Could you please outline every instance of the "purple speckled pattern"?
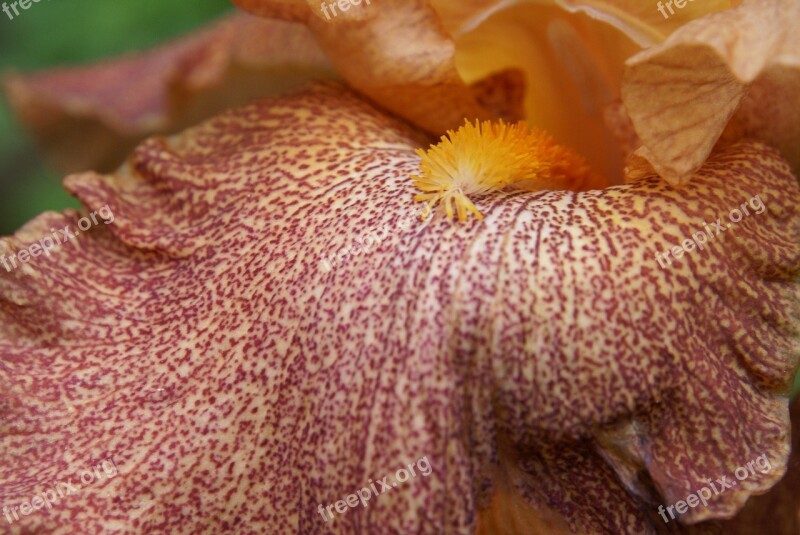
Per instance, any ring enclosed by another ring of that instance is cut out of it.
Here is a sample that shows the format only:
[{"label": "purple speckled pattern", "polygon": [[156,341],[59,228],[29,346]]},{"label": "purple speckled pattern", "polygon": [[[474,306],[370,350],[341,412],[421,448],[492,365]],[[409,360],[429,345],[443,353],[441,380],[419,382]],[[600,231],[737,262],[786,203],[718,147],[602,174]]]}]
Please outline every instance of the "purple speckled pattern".
[{"label": "purple speckled pattern", "polygon": [[[731,515],[749,494],[766,491],[785,470],[789,448],[787,388],[799,355],[800,190],[785,161],[764,145],[743,141],[713,156],[688,186],[678,190],[653,177],[602,191],[532,193],[476,199],[487,219],[459,224],[435,217],[405,225],[416,209],[411,181],[427,138],[336,85],[317,85],[287,98],[261,101],[223,114],[172,138],[153,138],[140,145],[117,174],[72,174],[64,183],[92,211],[109,204],[116,221],[90,229],[79,240],[0,278],[0,507],[28,500],[44,485],[111,457],[120,472],[10,526],[0,517],[0,530],[12,533],[200,533],[473,534],[496,489],[503,485],[534,510],[561,515],[576,532],[637,534],[653,531],[649,498],[632,472],[649,478],[658,503],[674,503],[708,476],[719,476],[765,451],[774,470],[748,478],[687,520]],[[653,256],[758,194],[767,211],[739,222],[705,250],[662,270]],[[325,524],[317,510],[424,456],[432,463],[431,476],[418,477]],[[45,213],[0,244],[0,254],[9,254],[78,218],[78,214]],[[390,229],[372,251],[358,250],[327,272],[320,261],[376,229]]]}]

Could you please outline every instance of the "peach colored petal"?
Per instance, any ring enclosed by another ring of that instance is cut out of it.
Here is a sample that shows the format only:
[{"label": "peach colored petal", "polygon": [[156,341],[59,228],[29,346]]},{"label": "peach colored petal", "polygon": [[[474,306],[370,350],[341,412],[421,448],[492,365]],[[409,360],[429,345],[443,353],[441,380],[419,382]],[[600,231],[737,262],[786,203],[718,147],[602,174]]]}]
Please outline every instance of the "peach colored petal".
[{"label": "peach colored petal", "polygon": [[[223,114],[177,136],[146,140],[114,175],[86,173],[69,177],[65,185],[93,212],[107,203],[115,215],[113,224],[99,224],[72,243],[0,277],[0,504],[17,504],[51,481],[63,481],[103,458],[112,457],[121,472],[15,524],[28,532],[85,533],[119,530],[153,533],[391,533],[470,534],[498,519],[494,507],[518,506],[520,517],[588,533],[643,533],[651,529],[652,503],[673,503],[705,477],[728,473],[760,452],[768,453],[775,471],[747,480],[686,520],[724,517],[739,509],[747,495],[767,490],[785,470],[789,444],[785,388],[796,368],[800,261],[800,186],[775,151],[757,143],[736,143],[713,157],[681,191],[654,177],[602,191],[494,195],[477,200],[487,219],[480,223],[454,225],[440,217],[419,223],[411,198],[423,135],[336,86],[318,86],[291,97],[261,101]],[[767,209],[739,223],[705,250],[662,270],[653,256],[758,193]],[[333,503],[426,455],[433,469],[326,523],[317,508]],[[42,215],[0,246],[6,257],[79,216],[69,212]]]},{"label": "peach colored petal", "polygon": [[[553,0],[549,2],[535,2],[531,0],[431,0],[431,3],[441,16],[446,27],[454,36],[474,29],[495,13],[514,6],[529,4],[549,4],[573,13],[584,13],[594,18],[605,22],[616,28],[643,47],[654,45],[662,41],[673,31],[689,21],[710,13],[727,9],[738,3],[738,0],[707,0],[700,2],[685,0],[683,8],[665,6],[662,14],[657,2],[644,2],[640,0]],[[664,0],[662,4],[672,3]]]},{"label": "peach colored petal", "polygon": [[673,184],[684,184],[707,158],[725,130],[729,126],[726,143],[745,137],[753,137],[777,147],[797,171],[800,164],[800,34],[796,27],[800,12],[800,4],[795,0],[746,0],[739,7],[692,22],[674,33],[663,44],[644,51],[629,60],[622,88],[622,97],[652,165],[660,175]]},{"label": "peach colored petal", "polygon": [[67,172],[89,169],[110,171],[117,166],[139,140],[156,132],[174,132],[229,107],[243,103],[253,97],[279,94],[315,78],[336,76],[306,29],[299,25],[239,15],[224,20],[196,33],[150,51],[83,67],[65,68],[8,77],[5,85],[11,102],[21,119],[40,141],[57,166]]},{"label": "peach colored petal", "polygon": [[618,98],[624,60],[640,49],[612,27],[582,14],[573,15],[553,6],[523,3],[514,7],[502,10],[489,17],[473,30],[462,34],[456,40],[456,61],[459,73],[467,83],[472,83],[499,69],[517,69],[523,73],[526,87],[524,110],[528,123],[549,133],[559,142],[573,149],[586,158],[598,173],[616,182],[621,182],[622,156],[613,135],[605,125],[603,109]]},{"label": "peach colored petal", "polygon": [[663,0],[659,6],[658,1],[624,0],[554,0],[560,5],[571,11],[584,12],[593,17],[607,22],[622,31],[643,47],[654,45],[662,41],[673,32],[688,22],[714,12],[726,10],[739,3],[739,0],[678,0],[684,7],[672,6],[675,1]]},{"label": "peach colored petal", "polygon": [[383,0],[369,4],[364,2],[343,12],[324,14],[319,3],[309,0],[305,16],[292,11],[288,15],[282,2],[274,0],[235,0],[237,5],[255,14],[283,17],[306,22],[337,69],[350,85],[394,113],[433,133],[440,133],[463,124],[463,118],[480,119],[508,117],[509,109],[520,120],[522,112],[519,95],[524,94],[523,80],[511,70],[500,67],[470,83],[480,83],[492,78],[496,89],[508,91],[500,100],[507,102],[499,109],[483,106],[492,104],[481,99],[486,84],[472,89],[462,80],[455,66],[455,46],[436,14],[426,0]]},{"label": "peach colored petal", "polygon": [[[602,108],[618,98],[624,60],[640,49],[631,39],[649,43],[664,39],[661,33],[687,19],[730,6],[729,0],[709,0],[685,10],[665,27],[647,21],[660,16],[654,4],[649,11],[630,1],[564,2],[540,2],[472,0],[465,2],[415,0],[357,4],[345,11],[331,12],[331,2],[266,0],[240,0],[237,5],[262,16],[277,17],[306,22],[349,84],[393,112],[437,135],[463,124],[463,118],[526,118],[532,125],[552,133],[559,142],[571,147],[587,158],[599,173],[621,183],[622,158],[603,121]],[[504,91],[489,103],[480,97],[487,80],[511,73],[516,74],[496,86]]]},{"label": "peach colored petal", "polygon": [[[240,0],[237,4],[255,14],[306,21],[349,84],[393,112],[436,134],[463,124],[463,118],[527,119],[531,124],[552,133],[560,142],[572,147],[588,158],[600,173],[613,178],[623,166],[598,110],[616,97],[624,59],[639,49],[608,24],[595,22],[585,15],[569,15],[564,9],[521,2],[468,2],[458,5],[424,0],[364,3],[334,15],[314,0],[304,1],[284,2],[275,0]],[[483,93],[487,86],[494,86],[493,98],[487,100]],[[463,22],[474,15],[469,24]]]}]

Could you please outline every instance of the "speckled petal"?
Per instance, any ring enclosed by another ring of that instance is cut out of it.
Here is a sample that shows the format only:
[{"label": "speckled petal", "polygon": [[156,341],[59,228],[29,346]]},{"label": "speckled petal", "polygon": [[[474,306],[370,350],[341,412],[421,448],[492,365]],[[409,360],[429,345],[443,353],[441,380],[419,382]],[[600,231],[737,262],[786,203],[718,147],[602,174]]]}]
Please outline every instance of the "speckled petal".
[{"label": "speckled petal", "polygon": [[[796,179],[772,148],[742,142],[713,157],[686,189],[674,189],[655,177],[602,191],[499,194],[476,200],[487,219],[458,225],[437,217],[421,222],[411,200],[422,135],[337,86],[318,86],[284,99],[262,101],[224,114],[177,136],[146,140],[115,175],[73,174],[65,184],[94,212],[107,203],[115,217],[58,250],[0,278],[0,504],[17,504],[47,484],[111,456],[121,473],[18,521],[29,532],[68,534],[118,530],[130,533],[416,533],[472,535],[511,502],[545,526],[599,533],[647,533],[651,500],[673,503],[706,476],[719,476],[765,451],[775,470],[751,479],[686,520],[732,515],[750,493],[767,490],[784,471],[788,454],[787,384],[796,368],[800,256],[800,193]],[[708,247],[663,270],[653,256],[758,193],[767,209],[740,222]],[[424,457],[431,462],[430,476],[419,475],[326,523],[318,511]],[[0,246],[6,256],[78,216],[72,212],[42,215]]]},{"label": "speckled petal", "polygon": [[765,495],[753,497],[735,518],[721,524],[726,535],[750,535],[761,532],[769,525],[769,535],[797,535],[800,530],[800,397],[796,397],[791,406],[792,434],[792,452],[786,475],[782,480]]},{"label": "speckled petal", "polygon": [[44,147],[55,164],[65,172],[93,170],[110,171],[116,168],[137,143],[148,135],[177,131],[223,110],[246,102],[254,97],[280,94],[316,78],[332,78],[336,76],[308,30],[301,25],[274,20],[270,21],[241,14],[226,19],[198,32],[146,52],[122,57],[83,67],[62,68],[33,73],[9,75],[6,80],[6,91],[15,111]]},{"label": "speckled petal", "polygon": [[800,3],[795,0],[745,0],[741,6],[690,23],[675,32],[663,43],[640,53],[629,60],[623,82],[622,97],[647,152],[643,154],[662,177],[674,184],[686,182],[703,163],[723,134],[725,144],[747,137],[758,139],[780,149],[795,171],[800,170],[800,33],[797,22],[800,18]]}]

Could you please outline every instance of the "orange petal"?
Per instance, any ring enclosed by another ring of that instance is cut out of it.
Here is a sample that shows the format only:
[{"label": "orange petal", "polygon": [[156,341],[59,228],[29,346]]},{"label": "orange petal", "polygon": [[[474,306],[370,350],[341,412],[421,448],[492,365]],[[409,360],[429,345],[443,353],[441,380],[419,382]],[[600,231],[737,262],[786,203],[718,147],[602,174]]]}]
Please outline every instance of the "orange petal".
[{"label": "orange petal", "polygon": [[[648,10],[628,0],[609,1],[533,3],[474,0],[456,3],[448,1],[381,2],[380,6],[363,3],[332,13],[331,2],[292,0],[239,0],[238,5],[256,14],[306,22],[349,84],[393,112],[436,134],[461,126],[465,117],[471,120],[490,117],[512,120],[526,118],[532,125],[552,133],[559,142],[573,147],[587,158],[597,172],[616,181],[621,181],[622,158],[603,120],[602,109],[618,98],[624,60],[640,49],[632,40],[649,44],[662,40],[665,32],[694,17],[731,6],[729,0],[711,0],[687,8],[664,25],[656,19],[662,18],[655,6]],[[487,80],[498,80],[489,101],[481,95]]]},{"label": "orange petal", "polygon": [[707,158],[725,129],[729,127],[726,143],[749,136],[778,147],[796,171],[800,165],[800,35],[796,30],[796,22],[800,16],[800,4],[794,0],[746,0],[739,7],[698,20],[676,31],[662,44],[642,52],[629,60],[622,89],[622,96],[636,129],[647,151],[644,155],[660,175],[673,184],[685,183]]},{"label": "orange petal", "polygon": [[[458,7],[450,3],[421,0],[360,4],[334,16],[327,5],[324,13],[319,2],[308,0],[304,14],[301,1],[291,2],[290,14],[281,0],[240,0],[238,4],[256,14],[306,21],[348,84],[395,113],[437,135],[463,125],[463,119],[502,118],[512,122],[525,118],[533,126],[550,132],[558,142],[575,148],[600,175],[621,181],[622,157],[603,121],[602,108],[618,97],[623,61],[639,48],[610,25],[583,14],[573,15],[553,5],[502,4],[502,11],[490,2],[467,2]],[[468,14],[477,17],[467,25]]]},{"label": "orange petal", "polygon": [[[687,22],[713,12],[724,10],[738,4],[738,0],[706,0],[702,2],[685,0],[683,8],[663,7],[663,14],[657,2],[644,2],[640,0],[553,0],[539,3],[552,5],[574,13],[583,13],[612,25],[643,47],[654,45],[666,38],[670,33]],[[501,0],[431,0],[431,3],[442,17],[444,24],[451,33],[456,35],[475,28],[495,13],[515,5],[522,5],[533,2],[522,0],[513,1]],[[672,3],[665,0],[662,4]]]},{"label": "orange petal", "polygon": [[632,0],[553,1],[543,2],[476,0],[457,2],[450,0],[432,0],[432,4],[455,39],[457,68],[463,79],[470,83],[500,68],[516,68],[522,73],[526,80],[525,115],[530,124],[550,132],[559,142],[574,148],[589,161],[597,172],[616,182],[622,182],[623,157],[631,151],[624,146],[622,155],[615,141],[616,132],[606,124],[604,110],[618,101],[625,60],[646,46],[661,42],[667,34],[688,20],[730,7],[729,0],[693,2],[665,21],[655,5]]},{"label": "orange petal", "polygon": [[[372,533],[377,525],[402,533],[471,534],[492,521],[493,507],[512,505],[542,523],[591,532],[644,533],[652,503],[672,503],[706,478],[726,474],[764,452],[774,471],[753,477],[684,519],[718,518],[734,513],[749,494],[766,491],[785,470],[789,444],[785,391],[796,367],[800,260],[800,185],[776,152],[760,144],[738,143],[715,155],[681,191],[654,177],[606,190],[495,195],[479,200],[487,215],[481,224],[454,225],[440,217],[421,224],[408,204],[414,188],[408,178],[420,164],[414,149],[427,137],[338,87],[324,86],[228,112],[177,136],[147,140],[114,175],[87,173],[68,177],[66,184],[93,212],[108,204],[115,218],[10,272],[0,269],[0,504],[17,506],[53,481],[66,481],[105,458],[113,458],[120,475],[81,488],[48,511],[20,517],[13,527],[26,531],[101,532],[115,530],[169,533],[234,531]],[[662,269],[653,256],[758,194],[766,205],[700,250]],[[318,511],[426,456],[431,469],[326,523]],[[0,245],[6,258],[76,219],[78,213],[44,214]]]},{"label": "orange petal", "polygon": [[[465,84],[456,69],[454,43],[442,26],[436,13],[425,0],[391,0],[367,5],[366,0],[344,11],[322,13],[320,3],[309,0],[306,16],[295,13],[286,16],[281,0],[236,0],[236,4],[256,14],[306,20],[308,25],[331,60],[350,85],[396,114],[431,132],[439,133],[462,124],[465,117],[476,119],[503,118],[514,120],[521,119],[521,96],[524,90],[524,81],[513,71],[499,67],[476,80],[470,80],[480,85],[474,89]],[[502,97],[486,98],[487,79],[493,93],[501,92]]]},{"label": "orange petal", "polygon": [[456,37],[456,60],[459,73],[467,83],[472,83],[499,69],[517,69],[523,74],[525,82],[524,115],[529,124],[550,133],[558,142],[570,147],[587,159],[596,172],[616,182],[622,182],[623,159],[615,139],[605,123],[604,108],[618,98],[624,60],[639,50],[638,46],[608,24],[593,19],[584,14],[571,14],[557,7],[530,3],[521,3],[510,8],[498,11],[471,30]]},{"label": "orange petal", "polygon": [[690,2],[666,19],[660,14],[656,3],[639,0],[564,0],[544,2],[483,0],[431,0],[432,4],[456,42],[458,71],[464,80],[470,83],[500,68],[518,68],[526,80],[525,116],[531,125],[548,131],[561,143],[571,146],[588,159],[597,172],[618,182],[622,181],[623,158],[630,150],[626,146],[621,154],[605,121],[603,110],[619,99],[624,62],[643,47],[659,43],[676,28],[690,20],[712,12],[729,8],[733,2],[726,0],[709,0]]},{"label": "orange petal", "polygon": [[85,67],[66,68],[8,77],[6,87],[16,112],[44,146],[57,166],[66,172],[90,169],[112,171],[140,139],[157,132],[174,132],[229,107],[243,103],[254,97],[278,94],[315,78],[335,76],[308,31],[301,26],[277,21],[267,21],[239,14],[206,29],[148,52],[128,56]]}]

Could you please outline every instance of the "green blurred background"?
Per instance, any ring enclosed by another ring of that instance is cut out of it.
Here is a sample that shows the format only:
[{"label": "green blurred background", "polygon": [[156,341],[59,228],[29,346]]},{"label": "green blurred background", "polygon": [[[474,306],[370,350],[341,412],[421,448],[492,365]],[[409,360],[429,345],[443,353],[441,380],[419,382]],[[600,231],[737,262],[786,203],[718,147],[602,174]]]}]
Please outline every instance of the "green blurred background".
[{"label": "green blurred background", "polygon": [[[12,70],[23,72],[57,66],[76,65],[126,52],[146,49],[165,40],[185,33],[233,9],[230,0],[116,0],[109,2],[94,0],[41,0],[11,20],[0,10],[0,73]],[[2,98],[0,102],[0,235],[9,235],[40,212],[80,206],[61,186],[61,176],[44,163],[31,139],[10,113],[6,100]]]}]

